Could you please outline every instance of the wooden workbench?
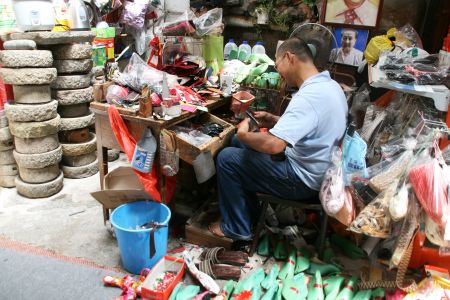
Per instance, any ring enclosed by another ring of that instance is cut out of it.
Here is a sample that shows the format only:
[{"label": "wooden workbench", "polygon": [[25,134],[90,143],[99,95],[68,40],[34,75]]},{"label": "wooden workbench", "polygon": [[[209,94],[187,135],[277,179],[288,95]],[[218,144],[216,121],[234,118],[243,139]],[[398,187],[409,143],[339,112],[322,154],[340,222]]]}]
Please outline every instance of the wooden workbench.
[{"label": "wooden workbench", "polygon": [[[108,109],[110,105],[106,103],[92,102],[90,105],[91,111],[95,112],[95,125],[97,145],[97,152],[100,177],[100,184],[102,191],[104,188],[104,178],[108,171],[108,159],[107,152],[108,148],[121,150],[116,140],[109,121]],[[144,118],[130,113],[126,110],[118,109],[129,131],[137,141],[140,140],[142,133],[146,127],[150,127],[158,143],[159,150],[159,137],[161,131],[194,117],[201,113],[201,110],[194,113],[183,111],[180,116],[167,121],[163,120],[157,120],[152,117],[148,118]],[[159,165],[159,151],[157,151],[155,158],[156,160],[158,184],[161,195],[162,202],[166,203],[165,178],[161,172]],[[210,112],[229,103],[227,100],[222,99],[218,100],[207,100],[206,106]],[[104,220],[109,220],[109,209],[104,209]]]}]

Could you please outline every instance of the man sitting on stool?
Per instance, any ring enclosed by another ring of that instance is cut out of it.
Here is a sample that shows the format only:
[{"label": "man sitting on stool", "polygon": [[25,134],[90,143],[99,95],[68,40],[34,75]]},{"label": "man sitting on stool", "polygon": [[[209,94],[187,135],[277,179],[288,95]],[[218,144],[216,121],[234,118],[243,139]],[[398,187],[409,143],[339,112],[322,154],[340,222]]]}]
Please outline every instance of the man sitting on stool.
[{"label": "man sitting on stool", "polygon": [[[332,147],[337,146],[346,128],[347,105],[345,96],[338,83],[331,79],[328,71],[320,73],[314,65],[311,51],[305,42],[295,37],[284,42],[277,51],[275,67],[288,85],[300,88],[293,96],[284,114],[280,117],[264,112],[255,112],[254,116],[261,127],[270,128],[269,132],[251,132],[249,118],[242,121],[237,132],[237,139],[233,141],[232,146],[224,149],[219,153],[217,160],[217,174],[221,222],[210,224],[209,229],[214,234],[221,237],[225,236],[235,240],[248,240],[252,238],[252,224],[257,220],[260,210],[260,204],[255,193],[264,193],[287,199],[297,200],[308,199],[318,195],[323,176],[330,165]],[[274,159],[274,155],[284,152],[286,159]]]}]

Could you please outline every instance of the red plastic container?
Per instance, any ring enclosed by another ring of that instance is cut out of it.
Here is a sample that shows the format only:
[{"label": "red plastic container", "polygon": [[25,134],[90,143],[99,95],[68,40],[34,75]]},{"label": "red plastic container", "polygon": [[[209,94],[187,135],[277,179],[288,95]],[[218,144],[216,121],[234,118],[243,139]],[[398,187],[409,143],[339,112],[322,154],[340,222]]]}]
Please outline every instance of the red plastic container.
[{"label": "red plastic container", "polygon": [[[142,288],[142,299],[147,300],[167,300],[170,296],[171,293],[174,288],[182,278],[184,274],[184,268],[185,264],[183,259],[167,256],[165,256],[152,268],[147,277],[143,283]],[[153,283],[158,276],[167,271],[173,271],[177,273],[175,278],[165,291],[160,292],[152,290]]]},{"label": "red plastic container", "polygon": [[241,91],[232,95],[233,100],[239,101],[241,104],[239,111],[241,113],[246,111],[250,106],[255,98],[252,94],[246,91]]}]

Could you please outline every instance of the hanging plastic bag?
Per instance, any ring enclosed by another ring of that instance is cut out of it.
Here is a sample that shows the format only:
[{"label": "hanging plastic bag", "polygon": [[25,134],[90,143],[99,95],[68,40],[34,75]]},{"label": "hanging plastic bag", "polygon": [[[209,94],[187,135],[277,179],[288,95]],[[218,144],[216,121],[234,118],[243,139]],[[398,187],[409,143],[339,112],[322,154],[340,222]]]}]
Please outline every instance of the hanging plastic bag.
[{"label": "hanging plastic bag", "polygon": [[379,193],[386,189],[395,179],[399,179],[406,171],[414,155],[413,150],[415,148],[416,142],[414,139],[410,139],[405,142],[405,149],[409,149],[404,152],[396,159],[390,164],[386,167],[377,175],[371,178],[369,182],[369,186],[375,191]]},{"label": "hanging plastic bag", "polygon": [[348,227],[352,223],[356,216],[356,205],[348,187],[346,187],[345,190],[345,196],[344,203],[342,207],[336,214],[334,217],[337,220],[341,223]]},{"label": "hanging plastic bag", "polygon": [[389,237],[391,230],[391,218],[389,212],[389,203],[394,196],[396,192],[398,184],[398,181],[394,181],[384,192],[379,195],[363,209],[352,223],[349,229],[355,232],[360,233],[379,238],[385,238]]},{"label": "hanging plastic bag", "polygon": [[[178,17],[172,21],[166,22],[162,25],[162,35],[167,36],[184,36],[191,35],[196,31],[193,25],[192,20],[195,16],[192,11],[186,11]],[[156,32],[158,35],[158,30]]]},{"label": "hanging plastic bag", "polygon": [[134,28],[138,29],[142,29],[144,26],[145,16],[149,2],[148,0],[135,0],[131,1],[124,1],[124,10],[122,14],[122,22]]},{"label": "hanging plastic bag", "polygon": [[[130,133],[127,127],[115,106],[111,105],[108,110],[111,126],[116,139],[124,153],[127,155],[128,161],[131,161],[133,156],[136,145],[136,140]],[[144,187],[146,192],[151,196],[154,201],[160,202],[162,201],[160,192],[157,188],[156,164],[154,164],[151,173],[143,173],[133,169],[136,175],[139,179]],[[171,177],[166,177],[166,203],[169,203],[175,191],[176,183],[176,176]]]},{"label": "hanging plastic bag", "polygon": [[334,216],[340,211],[344,204],[345,198],[346,197],[344,180],[342,164],[342,153],[339,147],[334,147],[332,151],[332,166],[326,171],[321,187],[319,194],[320,199],[323,207],[326,213],[331,216]]},{"label": "hanging plastic bag", "polygon": [[[365,141],[361,138],[357,132],[346,132],[343,142],[343,164],[344,174],[348,174],[360,171],[366,169],[366,163],[365,158],[367,149],[367,145]],[[345,182],[348,183],[347,175],[345,177]]]},{"label": "hanging plastic bag", "polygon": [[435,157],[433,158],[429,157],[428,161],[422,164],[412,167],[409,173],[410,181],[413,188],[419,201],[429,217],[437,224],[441,227],[445,228],[448,216],[447,217],[448,207],[448,184],[446,176],[448,173],[442,168],[447,168],[441,154],[436,142],[435,143],[434,147]]},{"label": "hanging plastic bag", "polygon": [[409,184],[403,183],[403,184],[396,194],[392,199],[389,204],[389,212],[393,220],[394,221],[398,221],[402,219],[406,216],[408,208],[409,198],[408,199],[409,194],[410,186]]},{"label": "hanging plastic bag", "polygon": [[204,14],[199,17],[194,19],[193,21],[196,29],[196,33],[198,36],[202,36],[214,33],[216,32],[221,33],[222,21],[222,8],[215,8],[210,10]]}]

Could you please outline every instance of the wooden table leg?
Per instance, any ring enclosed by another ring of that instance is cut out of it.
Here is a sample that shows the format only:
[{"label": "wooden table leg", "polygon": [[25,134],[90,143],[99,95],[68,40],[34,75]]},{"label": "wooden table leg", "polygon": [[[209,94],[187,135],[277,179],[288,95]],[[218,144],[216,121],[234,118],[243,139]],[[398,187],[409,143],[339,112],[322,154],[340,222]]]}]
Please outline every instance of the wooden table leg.
[{"label": "wooden table leg", "polygon": [[[105,176],[108,172],[108,150],[107,148],[102,146],[101,142],[101,138],[97,138],[97,154],[99,169],[100,180],[100,184],[101,190],[104,190],[104,178]],[[103,208],[103,211],[104,223],[109,220],[109,209],[107,209]]]}]

